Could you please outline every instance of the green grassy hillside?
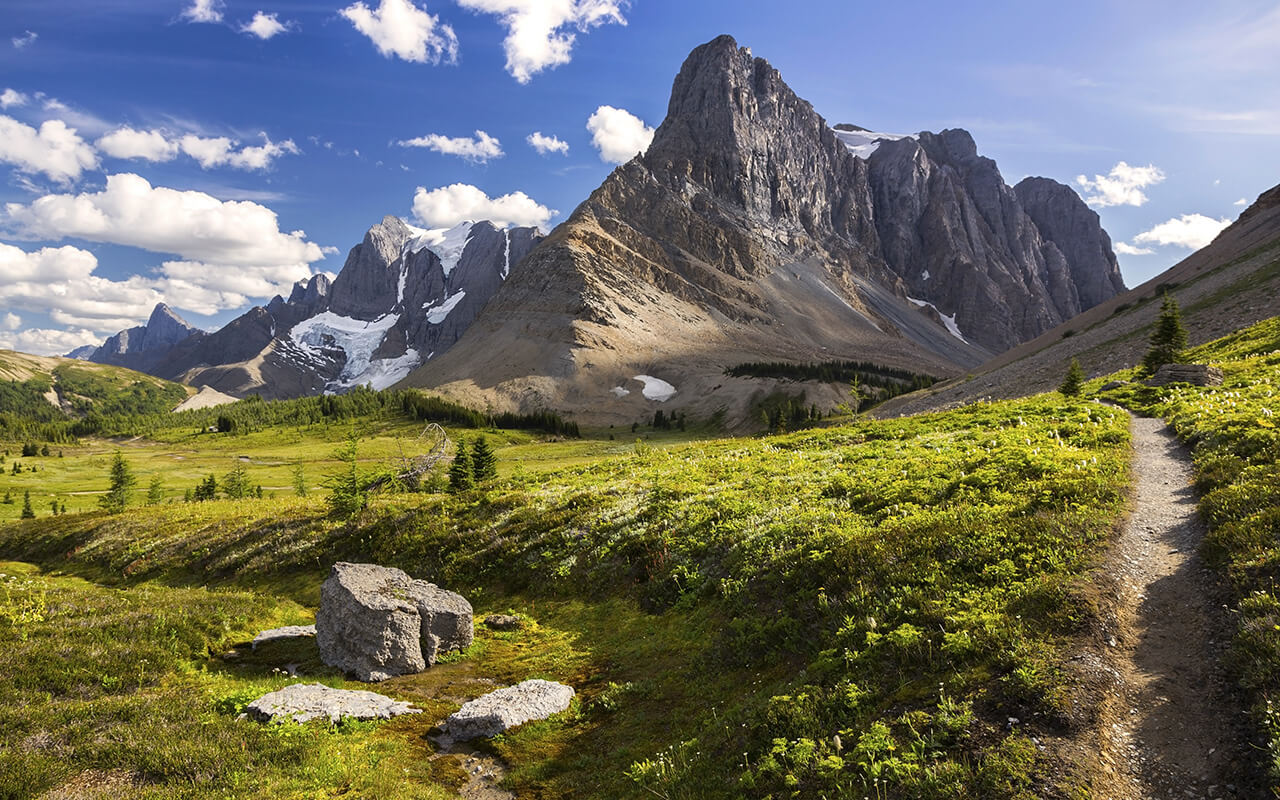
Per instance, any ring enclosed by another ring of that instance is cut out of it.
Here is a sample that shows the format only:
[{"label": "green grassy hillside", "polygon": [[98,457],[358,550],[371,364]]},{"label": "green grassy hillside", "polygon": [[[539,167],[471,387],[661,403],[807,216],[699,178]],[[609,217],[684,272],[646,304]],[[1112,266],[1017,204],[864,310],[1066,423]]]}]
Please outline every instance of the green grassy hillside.
[{"label": "green grassy hillside", "polygon": [[195,391],[191,388],[120,367],[69,359],[34,356],[0,349],[0,441],[68,441],[79,433],[94,432],[104,420],[169,412]]},{"label": "green grassy hillside", "polygon": [[[526,434],[504,434],[501,477],[463,494],[386,494],[353,519],[332,518],[320,497],[163,504],[114,516],[86,513],[0,525],[0,556],[80,578],[28,572],[5,588],[0,633],[7,652],[68,654],[64,661],[4,689],[0,790],[39,791],[91,770],[132,781],[150,796],[225,795],[427,797],[457,783],[422,734],[485,679],[554,678],[579,689],[571,712],[502,736],[491,746],[512,765],[511,786],[536,797],[1066,797],[1088,777],[1070,772],[1047,743],[1087,722],[1062,664],[1067,650],[1094,615],[1089,570],[1125,505],[1128,430],[1122,412],[1048,396],[893,422],[865,422],[778,437],[713,441],[539,443]],[[466,594],[479,612],[514,610],[533,623],[516,634],[485,634],[456,665],[384,684],[379,690],[420,703],[430,713],[386,725],[270,732],[234,719],[236,704],[282,680],[271,668],[299,662],[307,676],[341,684],[307,649],[258,658],[227,657],[224,650],[264,626],[307,619],[329,564],[342,558],[395,565]],[[275,428],[191,445],[201,458],[247,455],[250,480],[276,484],[267,455],[323,473],[324,442],[305,429]],[[103,634],[84,657],[75,633],[97,606],[136,608],[136,640]],[[173,462],[175,440],[121,449],[142,473]],[[133,663],[142,658],[155,665],[116,683],[116,672],[82,662]],[[227,616],[206,617],[207,592],[227,596]],[[286,737],[266,750],[291,769],[264,766],[262,736]],[[67,731],[65,719],[91,713],[94,733]],[[393,424],[368,438],[370,453],[392,442]],[[131,652],[170,648],[162,658]]]}]

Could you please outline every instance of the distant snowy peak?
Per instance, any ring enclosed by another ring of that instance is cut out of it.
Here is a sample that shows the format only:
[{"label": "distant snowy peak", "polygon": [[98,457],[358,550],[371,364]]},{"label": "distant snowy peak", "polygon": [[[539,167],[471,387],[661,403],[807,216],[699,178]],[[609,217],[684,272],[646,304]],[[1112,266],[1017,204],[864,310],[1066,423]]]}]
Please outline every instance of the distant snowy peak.
[{"label": "distant snowy peak", "polygon": [[845,124],[836,126],[833,130],[836,136],[848,149],[855,156],[864,160],[870,157],[879,147],[882,141],[895,141],[908,138],[913,139],[917,136],[910,134],[900,134],[870,131],[850,125]]},{"label": "distant snowy peak", "polygon": [[471,221],[466,221],[451,228],[445,229],[425,229],[408,226],[414,235],[405,243],[403,252],[406,254],[418,252],[427,248],[440,259],[446,278],[455,269],[461,260],[476,223]]}]

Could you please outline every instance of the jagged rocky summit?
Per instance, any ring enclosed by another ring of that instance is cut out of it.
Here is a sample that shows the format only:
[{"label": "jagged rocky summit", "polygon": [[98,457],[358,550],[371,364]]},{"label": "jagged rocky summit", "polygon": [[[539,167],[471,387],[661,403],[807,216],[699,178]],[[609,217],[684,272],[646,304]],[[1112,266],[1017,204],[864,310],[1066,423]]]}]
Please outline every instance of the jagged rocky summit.
[{"label": "jagged rocky summit", "polygon": [[342,391],[358,386],[386,388],[435,355],[448,350],[502,284],[512,265],[544,237],[536,228],[500,229],[488,221],[466,222],[446,230],[417,229],[392,215],[373,226],[352,250],[335,281],[322,274],[296,284],[287,299],[277,295],[267,305],[254,307],[216,332],[206,333],[186,324],[164,305],[158,306],[147,325],[119,333],[88,355],[89,360],[116,364],[238,396],[254,393],[270,398]]},{"label": "jagged rocky summit", "polygon": [[[1035,178],[1011,188],[963,129],[908,135],[877,134],[848,124],[836,131],[766,62],[724,35],[692,51],[675,80],[667,114],[647,151],[617,169],[577,210],[522,262],[452,351],[414,372],[406,383],[435,388],[471,401],[528,409],[543,406],[576,411],[602,422],[644,418],[660,402],[696,411],[743,411],[751,395],[780,387],[725,378],[724,368],[748,361],[865,361],[941,376],[953,375],[1054,326],[1124,289],[1109,240],[1094,214],[1067,185]],[[662,380],[675,389],[662,402],[639,389],[644,377]]]}]

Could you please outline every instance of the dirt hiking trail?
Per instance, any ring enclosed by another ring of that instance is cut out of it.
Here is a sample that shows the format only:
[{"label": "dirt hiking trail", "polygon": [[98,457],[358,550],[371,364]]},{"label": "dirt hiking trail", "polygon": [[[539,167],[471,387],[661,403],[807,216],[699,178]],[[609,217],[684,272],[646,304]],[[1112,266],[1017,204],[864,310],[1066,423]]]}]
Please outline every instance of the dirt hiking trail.
[{"label": "dirt hiking trail", "polygon": [[1197,512],[1189,453],[1160,419],[1132,418],[1134,507],[1107,565],[1116,579],[1119,598],[1115,628],[1107,643],[1107,655],[1117,683],[1102,703],[1101,772],[1094,786],[1098,800],[1184,800],[1195,798],[1255,800],[1248,787],[1248,757],[1243,730],[1244,716],[1227,687],[1223,659],[1230,633],[1212,576],[1197,552],[1206,530]]}]

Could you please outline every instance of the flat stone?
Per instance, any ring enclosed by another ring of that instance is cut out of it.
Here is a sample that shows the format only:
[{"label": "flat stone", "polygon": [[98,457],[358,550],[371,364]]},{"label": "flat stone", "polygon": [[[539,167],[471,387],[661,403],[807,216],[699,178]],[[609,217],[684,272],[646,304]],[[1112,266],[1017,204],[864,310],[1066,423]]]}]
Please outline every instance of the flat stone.
[{"label": "flat stone", "polygon": [[420,672],[435,663],[438,654],[468,647],[473,639],[472,607],[464,598],[425,581],[412,579],[402,570],[374,565],[338,562],[321,588],[321,602],[316,621],[317,641],[323,662],[363,681],[380,681],[395,676]]},{"label": "flat stone", "polygon": [[534,678],[511,687],[500,689],[464,704],[461,709],[448,717],[443,727],[450,738],[460,741],[484,737],[493,737],[528,721],[545,719],[568,708],[575,693],[573,688],[559,683]]},{"label": "flat stone", "polygon": [[1219,368],[1201,364],[1167,364],[1159,367],[1155,374],[1144,383],[1149,386],[1163,386],[1173,383],[1187,383],[1198,386],[1221,386],[1223,381],[1223,371]]},{"label": "flat stone", "polygon": [[316,625],[306,626],[287,626],[263,631],[257,634],[252,641],[252,649],[256,649],[262,643],[286,639],[310,637],[316,637]]},{"label": "flat stone", "polygon": [[491,629],[501,631],[513,631],[523,628],[523,621],[518,616],[501,614],[490,614],[484,620],[484,624]]},{"label": "flat stone", "polygon": [[267,694],[250,703],[245,712],[248,717],[262,722],[291,720],[300,724],[319,718],[335,723],[345,718],[361,720],[389,719],[400,715],[423,713],[406,702],[397,701],[383,695],[363,690],[341,690],[318,684],[295,684]]}]

